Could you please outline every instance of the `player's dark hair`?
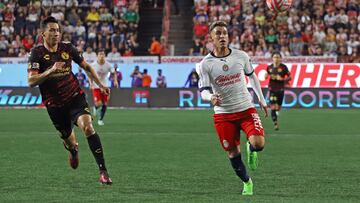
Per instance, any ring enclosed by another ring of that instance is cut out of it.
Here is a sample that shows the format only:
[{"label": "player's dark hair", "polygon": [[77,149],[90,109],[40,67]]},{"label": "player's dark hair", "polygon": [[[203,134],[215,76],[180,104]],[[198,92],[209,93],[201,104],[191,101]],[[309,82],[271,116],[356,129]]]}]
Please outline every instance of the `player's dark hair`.
[{"label": "player's dark hair", "polygon": [[57,23],[59,25],[58,21],[54,18],[54,17],[50,16],[48,17],[41,22],[40,27],[43,31],[44,30],[47,28],[48,23]]},{"label": "player's dark hair", "polygon": [[211,23],[209,27],[209,32],[210,32],[216,27],[223,27],[227,28],[227,23],[223,21],[215,21]]},{"label": "player's dark hair", "polygon": [[272,57],[276,55],[279,55],[281,59],[282,57],[282,56],[280,52],[278,51],[274,51],[271,56]]}]

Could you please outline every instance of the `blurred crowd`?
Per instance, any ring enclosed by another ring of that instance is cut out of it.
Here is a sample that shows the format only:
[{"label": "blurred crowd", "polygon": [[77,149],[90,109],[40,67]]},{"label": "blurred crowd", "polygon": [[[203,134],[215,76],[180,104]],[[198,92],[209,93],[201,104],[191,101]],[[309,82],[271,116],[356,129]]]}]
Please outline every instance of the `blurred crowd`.
[{"label": "blurred crowd", "polygon": [[[276,15],[266,7],[266,0],[194,0],[194,8],[193,29],[194,33],[193,46],[189,51],[189,55],[205,55],[212,47],[208,33],[208,24],[216,20],[223,20],[228,22],[230,35],[230,47],[245,50],[249,55],[270,57],[274,50],[280,51],[283,56],[336,56],[339,62],[360,62],[360,0],[300,0],[294,1],[293,7],[287,12]],[[10,0],[1,0],[0,5],[0,57],[26,57],[31,48],[42,42],[39,26],[41,20],[49,16],[55,17],[62,24],[63,40],[72,42],[79,50],[84,52],[84,56],[91,60],[96,58],[96,50],[105,48],[108,58],[112,59],[121,56],[135,56],[139,46],[137,38],[138,26],[140,18],[139,13],[139,0],[24,0],[20,1]],[[148,51],[153,55],[164,55],[160,46],[153,45]],[[153,39],[152,45],[156,42],[162,46],[163,42]]]},{"label": "blurred crowd", "polygon": [[270,57],[274,50],[280,51],[283,56],[336,56],[339,62],[360,62],[360,0],[297,0],[289,11],[276,15],[266,7],[266,0],[194,0],[194,5],[195,15],[193,19],[194,42],[189,54],[192,55],[204,55],[213,48],[209,39],[208,30],[208,24],[219,19],[227,22],[230,36],[230,47],[246,51],[249,55]]},{"label": "blurred crowd", "polygon": [[1,0],[0,5],[1,33],[0,38],[0,57],[26,57],[27,52],[33,47],[42,42],[42,38],[40,34],[40,21],[49,16],[55,17],[62,25],[63,40],[72,42],[81,52],[86,50],[90,53],[99,49],[104,49],[112,56],[133,56],[136,52],[139,45],[137,38],[138,25],[140,18],[138,0],[30,0],[23,0],[19,1],[11,0]]}]

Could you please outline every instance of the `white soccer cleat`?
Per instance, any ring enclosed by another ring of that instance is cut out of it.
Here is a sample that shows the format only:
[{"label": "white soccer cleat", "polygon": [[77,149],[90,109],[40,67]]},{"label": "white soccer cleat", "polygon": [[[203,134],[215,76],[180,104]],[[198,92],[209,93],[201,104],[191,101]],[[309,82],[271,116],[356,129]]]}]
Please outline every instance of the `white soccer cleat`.
[{"label": "white soccer cleat", "polygon": [[103,126],[104,124],[105,123],[101,120],[98,120],[98,124],[99,126]]}]

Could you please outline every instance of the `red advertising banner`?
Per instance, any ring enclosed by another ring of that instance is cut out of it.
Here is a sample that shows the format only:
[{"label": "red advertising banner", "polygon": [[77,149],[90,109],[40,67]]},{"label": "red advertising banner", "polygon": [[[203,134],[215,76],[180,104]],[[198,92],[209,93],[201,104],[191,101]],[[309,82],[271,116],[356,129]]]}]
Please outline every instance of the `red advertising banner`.
[{"label": "red advertising banner", "polygon": [[[289,87],[300,88],[360,88],[360,64],[339,64],[335,63],[323,64],[310,64],[294,63],[292,64],[286,64],[291,74],[292,79],[290,82]],[[262,87],[267,87],[269,80],[265,80],[266,69],[269,64],[254,64],[255,71],[260,81]]]}]

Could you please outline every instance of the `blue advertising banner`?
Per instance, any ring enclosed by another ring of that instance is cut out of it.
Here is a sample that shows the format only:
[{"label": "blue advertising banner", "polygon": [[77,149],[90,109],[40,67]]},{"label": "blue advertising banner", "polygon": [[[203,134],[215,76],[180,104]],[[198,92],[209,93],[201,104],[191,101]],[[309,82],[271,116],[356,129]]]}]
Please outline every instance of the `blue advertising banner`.
[{"label": "blue advertising banner", "polygon": [[[122,88],[120,89],[112,89],[109,104],[110,107],[124,107],[147,108],[151,107],[158,108],[209,108],[211,107],[210,103],[201,99],[200,92],[195,88],[133,88]],[[360,108],[360,89],[356,88],[290,88],[285,91],[283,106],[285,108],[309,108],[332,109],[355,109]],[[42,107],[41,97],[38,88],[10,87],[0,87],[0,108],[3,107],[9,108],[14,107]],[[89,104],[92,105],[92,92],[88,89],[85,90]],[[256,106],[258,106],[256,97],[250,87],[249,91],[253,96]],[[269,97],[269,93],[267,89],[264,89],[264,93],[267,101]]]}]

